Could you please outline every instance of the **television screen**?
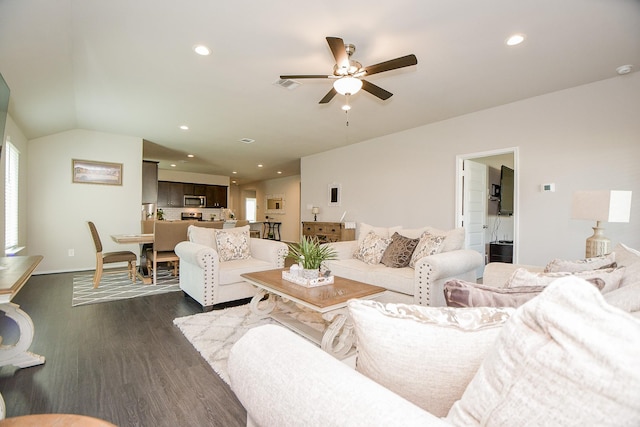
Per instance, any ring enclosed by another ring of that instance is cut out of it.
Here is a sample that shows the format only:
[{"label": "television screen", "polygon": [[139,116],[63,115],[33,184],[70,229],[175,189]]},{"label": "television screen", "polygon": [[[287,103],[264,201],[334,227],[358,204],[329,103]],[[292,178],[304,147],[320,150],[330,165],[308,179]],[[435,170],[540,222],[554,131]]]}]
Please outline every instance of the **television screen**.
[{"label": "television screen", "polygon": [[9,99],[9,88],[1,74],[0,75],[0,136],[2,139],[0,142],[0,147],[4,140],[4,135],[6,119],[8,111]]},{"label": "television screen", "polygon": [[514,207],[514,170],[502,164],[501,171],[500,186],[499,215],[513,215]]}]

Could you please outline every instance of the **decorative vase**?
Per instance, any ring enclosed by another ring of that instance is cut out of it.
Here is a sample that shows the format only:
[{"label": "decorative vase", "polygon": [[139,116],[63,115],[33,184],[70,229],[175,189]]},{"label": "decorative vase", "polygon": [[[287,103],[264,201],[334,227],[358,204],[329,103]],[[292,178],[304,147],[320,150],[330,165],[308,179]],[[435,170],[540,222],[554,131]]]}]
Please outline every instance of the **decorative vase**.
[{"label": "decorative vase", "polygon": [[319,270],[317,269],[302,269],[302,277],[304,277],[306,279],[317,279],[319,276]]}]

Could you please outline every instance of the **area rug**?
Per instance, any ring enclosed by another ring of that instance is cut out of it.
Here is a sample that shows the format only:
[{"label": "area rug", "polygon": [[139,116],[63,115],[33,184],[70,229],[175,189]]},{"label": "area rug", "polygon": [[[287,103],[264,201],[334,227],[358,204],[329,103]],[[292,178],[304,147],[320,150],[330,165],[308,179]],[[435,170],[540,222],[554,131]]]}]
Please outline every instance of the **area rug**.
[{"label": "area rug", "polygon": [[128,275],[127,271],[103,274],[98,288],[93,290],[93,273],[87,274],[78,274],[73,277],[73,288],[72,307],[77,306],[108,302],[132,298],[141,297],[179,291],[179,278],[171,275],[170,270],[161,270],[159,269],[157,273],[157,285],[145,285],[138,279],[134,285]]},{"label": "area rug", "polygon": [[[227,365],[229,352],[234,343],[238,340],[250,329],[264,324],[278,324],[275,320],[268,318],[262,318],[252,313],[248,304],[222,310],[218,310],[174,319],[174,323],[225,383],[229,384]],[[296,309],[281,305],[279,308],[299,320],[320,331],[324,330],[324,322],[320,314],[311,311]]]}]

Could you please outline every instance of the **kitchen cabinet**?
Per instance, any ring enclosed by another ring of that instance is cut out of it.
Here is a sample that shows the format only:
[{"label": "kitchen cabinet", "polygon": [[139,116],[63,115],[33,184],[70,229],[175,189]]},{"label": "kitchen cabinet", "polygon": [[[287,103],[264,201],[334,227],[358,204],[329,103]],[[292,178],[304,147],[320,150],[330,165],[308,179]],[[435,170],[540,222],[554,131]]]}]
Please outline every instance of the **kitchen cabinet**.
[{"label": "kitchen cabinet", "polygon": [[158,163],[151,161],[143,161],[142,170],[142,204],[156,204],[158,196]]},{"label": "kitchen cabinet", "polygon": [[206,188],[206,197],[207,207],[216,208],[227,208],[227,193],[228,187],[224,186],[212,185],[208,185]]},{"label": "kitchen cabinet", "polygon": [[157,186],[157,201],[158,207],[184,207],[184,195],[206,196],[206,207],[211,208],[227,208],[227,197],[228,187],[224,186],[164,181],[158,181]]},{"label": "kitchen cabinet", "polygon": [[183,183],[172,182],[164,181],[158,181],[158,207],[182,207],[184,204],[184,187]]},{"label": "kitchen cabinet", "polygon": [[349,229],[345,228],[345,224],[338,222],[318,222],[315,221],[311,222],[303,222],[303,235],[309,237],[315,237],[322,243],[355,240],[355,229],[351,228]]}]

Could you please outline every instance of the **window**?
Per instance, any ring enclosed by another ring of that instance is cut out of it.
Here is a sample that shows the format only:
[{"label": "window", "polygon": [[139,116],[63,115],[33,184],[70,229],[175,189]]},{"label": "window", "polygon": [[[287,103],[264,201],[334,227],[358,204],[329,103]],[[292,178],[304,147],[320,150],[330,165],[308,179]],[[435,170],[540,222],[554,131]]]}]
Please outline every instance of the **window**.
[{"label": "window", "polygon": [[250,221],[256,221],[256,217],[257,215],[256,211],[257,203],[256,198],[245,198],[245,203],[246,219]]},{"label": "window", "polygon": [[12,249],[18,248],[18,192],[19,184],[18,180],[19,174],[19,152],[13,144],[7,139],[5,147],[6,147],[5,190],[5,253],[13,253]]}]

